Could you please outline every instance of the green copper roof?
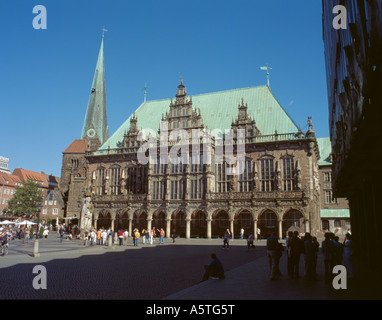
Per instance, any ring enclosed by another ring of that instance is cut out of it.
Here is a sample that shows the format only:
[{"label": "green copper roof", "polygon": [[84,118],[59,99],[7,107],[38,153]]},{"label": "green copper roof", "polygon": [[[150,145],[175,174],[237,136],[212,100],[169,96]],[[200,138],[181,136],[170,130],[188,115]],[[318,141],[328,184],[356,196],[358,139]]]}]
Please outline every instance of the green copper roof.
[{"label": "green copper roof", "polygon": [[[232,120],[237,118],[238,112],[238,107],[242,99],[248,104],[248,115],[256,121],[256,125],[260,131],[261,135],[274,134],[276,129],[278,133],[290,133],[298,131],[298,127],[279,103],[267,86],[254,87],[239,89],[196,95],[188,95],[188,100],[192,96],[193,109],[199,109],[205,126],[210,130],[219,129],[223,131],[231,128]],[[171,99],[148,101],[142,104],[135,112],[138,121],[137,126],[142,129],[151,129],[158,133],[158,131],[162,115],[169,111]],[[114,148],[118,147],[118,143],[122,141],[125,131],[128,131],[130,124],[130,117],[121,126],[105,143],[100,149]]]},{"label": "green copper roof", "polygon": [[94,75],[85,118],[81,135],[81,139],[86,139],[87,131],[91,128],[95,130],[95,135],[97,135],[100,140],[101,146],[108,138],[108,129],[107,122],[106,101],[105,74],[104,61],[103,38],[99,52],[96,68]]},{"label": "green copper roof", "polygon": [[330,156],[332,149],[331,142],[329,137],[324,137],[326,138],[317,138],[318,147],[319,147],[320,156],[319,165],[330,165],[332,164]]},{"label": "green copper roof", "polygon": [[321,209],[320,212],[320,217],[323,218],[350,218],[350,210],[348,209]]}]

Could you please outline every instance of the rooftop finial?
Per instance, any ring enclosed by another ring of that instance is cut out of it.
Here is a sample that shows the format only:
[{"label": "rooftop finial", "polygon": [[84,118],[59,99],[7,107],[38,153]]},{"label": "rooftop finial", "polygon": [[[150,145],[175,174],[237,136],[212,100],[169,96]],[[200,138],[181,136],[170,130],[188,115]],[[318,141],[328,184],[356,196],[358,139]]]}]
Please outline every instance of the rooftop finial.
[{"label": "rooftop finial", "polygon": [[145,83],[145,87],[143,88],[144,92],[144,104],[146,101],[147,92],[148,86],[147,88],[147,83]]},{"label": "rooftop finial", "polygon": [[105,29],[105,28],[103,25],[102,32],[102,38],[104,38],[104,32],[109,30]]},{"label": "rooftop finial", "polygon": [[267,71],[267,84],[268,88],[270,87],[269,74],[269,70],[271,70],[273,69],[269,67],[268,62],[266,66],[260,67],[261,70],[263,70]]}]

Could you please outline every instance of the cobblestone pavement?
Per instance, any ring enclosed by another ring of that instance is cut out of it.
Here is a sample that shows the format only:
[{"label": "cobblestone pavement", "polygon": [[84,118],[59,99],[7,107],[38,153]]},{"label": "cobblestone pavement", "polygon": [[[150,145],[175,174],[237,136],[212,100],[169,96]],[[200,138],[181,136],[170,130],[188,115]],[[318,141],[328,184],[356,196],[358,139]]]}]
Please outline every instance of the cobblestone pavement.
[{"label": "cobblestone pavement", "polygon": [[[84,246],[82,241],[72,240],[64,240],[62,244],[56,234],[51,234],[47,239],[39,239],[40,257],[32,257],[33,247],[33,240],[24,245],[20,240],[15,240],[10,243],[9,255],[0,258],[0,299],[160,299],[199,282],[203,274],[203,265],[210,263],[210,254],[215,251],[222,260],[227,271],[241,265],[257,259],[262,255],[261,250],[246,253],[245,241],[235,240],[229,251],[221,250],[222,241],[217,239],[179,239],[173,244],[171,239],[166,239],[164,245],[159,245],[158,241],[151,246],[140,243],[138,247],[134,247],[131,240],[124,246],[115,245],[113,249],[103,246]],[[35,290],[32,285],[33,279],[36,275],[31,272],[36,265],[43,265],[47,271],[47,290]]]},{"label": "cobblestone pavement", "polygon": [[[113,300],[164,300],[224,299],[354,299],[350,292],[345,290],[339,291],[323,285],[323,263],[319,258],[317,270],[320,278],[314,283],[307,283],[305,279],[292,280],[285,277],[276,281],[269,281],[269,266],[266,258],[265,241],[256,241],[256,248],[248,252],[245,240],[231,240],[230,250],[222,250],[222,239],[177,239],[173,244],[171,239],[166,239],[164,245],[159,245],[158,241],[153,245],[143,245],[141,241],[138,247],[133,247],[131,238],[125,246],[115,245],[112,249],[105,246],[84,246],[82,241],[74,240],[65,240],[61,244],[58,235],[52,232],[47,239],[39,239],[40,257],[32,257],[33,241],[25,245],[19,240],[11,241],[8,255],[0,258],[0,299],[31,299],[86,300],[92,299]],[[227,276],[225,280],[210,280],[199,284],[203,274],[203,265],[209,263],[212,251],[216,253],[223,263]],[[47,272],[47,289],[35,290],[32,284],[36,275],[31,272],[36,265],[43,265]],[[280,266],[284,275],[286,268],[286,258],[284,254]]]}]

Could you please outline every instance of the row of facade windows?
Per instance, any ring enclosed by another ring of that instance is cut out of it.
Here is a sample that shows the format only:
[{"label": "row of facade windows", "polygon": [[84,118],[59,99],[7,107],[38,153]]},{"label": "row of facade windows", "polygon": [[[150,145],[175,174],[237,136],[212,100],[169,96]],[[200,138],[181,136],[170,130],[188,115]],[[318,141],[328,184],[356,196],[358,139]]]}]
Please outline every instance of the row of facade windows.
[{"label": "row of facade windows", "polygon": [[[282,161],[282,170],[278,169],[276,173],[274,159],[262,159],[259,161],[260,169],[258,173],[253,171],[253,163],[250,159],[238,164],[238,169],[240,173],[237,179],[239,192],[248,192],[254,190],[254,182],[255,174],[258,174],[259,184],[258,188],[262,191],[275,191],[276,174],[280,175],[280,189],[287,191],[291,191],[295,189],[295,163],[293,158],[284,158]],[[122,175],[122,168],[118,166],[109,169],[101,168],[97,170],[96,177],[96,187],[98,195],[105,194],[106,182],[109,178],[110,194],[121,194],[121,183],[123,179],[126,183],[126,188],[133,193],[143,193],[147,192],[148,167],[127,167],[126,176]],[[233,173],[228,170],[232,169],[228,163],[215,164],[216,192],[229,192]],[[166,174],[168,167],[171,174],[182,174],[186,172],[187,165],[181,162],[179,163],[162,164],[158,163],[153,165],[153,175],[161,175]],[[191,198],[201,198],[206,190],[206,182],[204,178],[204,182],[197,183],[192,180],[190,189]],[[199,164],[194,158],[190,165],[190,173],[202,173],[206,172],[206,166],[203,162],[203,155],[198,155]],[[154,199],[161,199],[164,194],[164,182],[155,182],[152,186]],[[174,186],[171,189],[171,194],[174,195],[173,199],[177,199],[183,195],[186,188],[178,183],[176,187],[173,181]],[[186,183],[183,180],[182,184]]]}]

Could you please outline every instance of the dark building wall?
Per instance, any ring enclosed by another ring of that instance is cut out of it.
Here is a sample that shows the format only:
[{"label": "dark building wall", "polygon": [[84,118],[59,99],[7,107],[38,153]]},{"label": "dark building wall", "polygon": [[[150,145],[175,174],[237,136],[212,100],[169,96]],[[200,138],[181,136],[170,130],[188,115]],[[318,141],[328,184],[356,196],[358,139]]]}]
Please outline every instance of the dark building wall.
[{"label": "dark building wall", "polygon": [[[323,36],[325,47],[325,54],[328,90],[329,116],[330,133],[333,153],[333,186],[336,197],[347,197],[349,201],[352,230],[355,244],[360,276],[370,275],[381,280],[380,270],[382,269],[382,238],[378,235],[382,227],[381,220],[381,213],[377,205],[377,198],[381,195],[382,168],[380,164],[382,153],[382,114],[381,110],[382,102],[381,90],[382,78],[382,0],[365,1],[347,0],[343,1],[323,0]],[[332,23],[334,17],[333,8],[337,4],[345,6],[347,13],[347,29],[334,30]]]}]

